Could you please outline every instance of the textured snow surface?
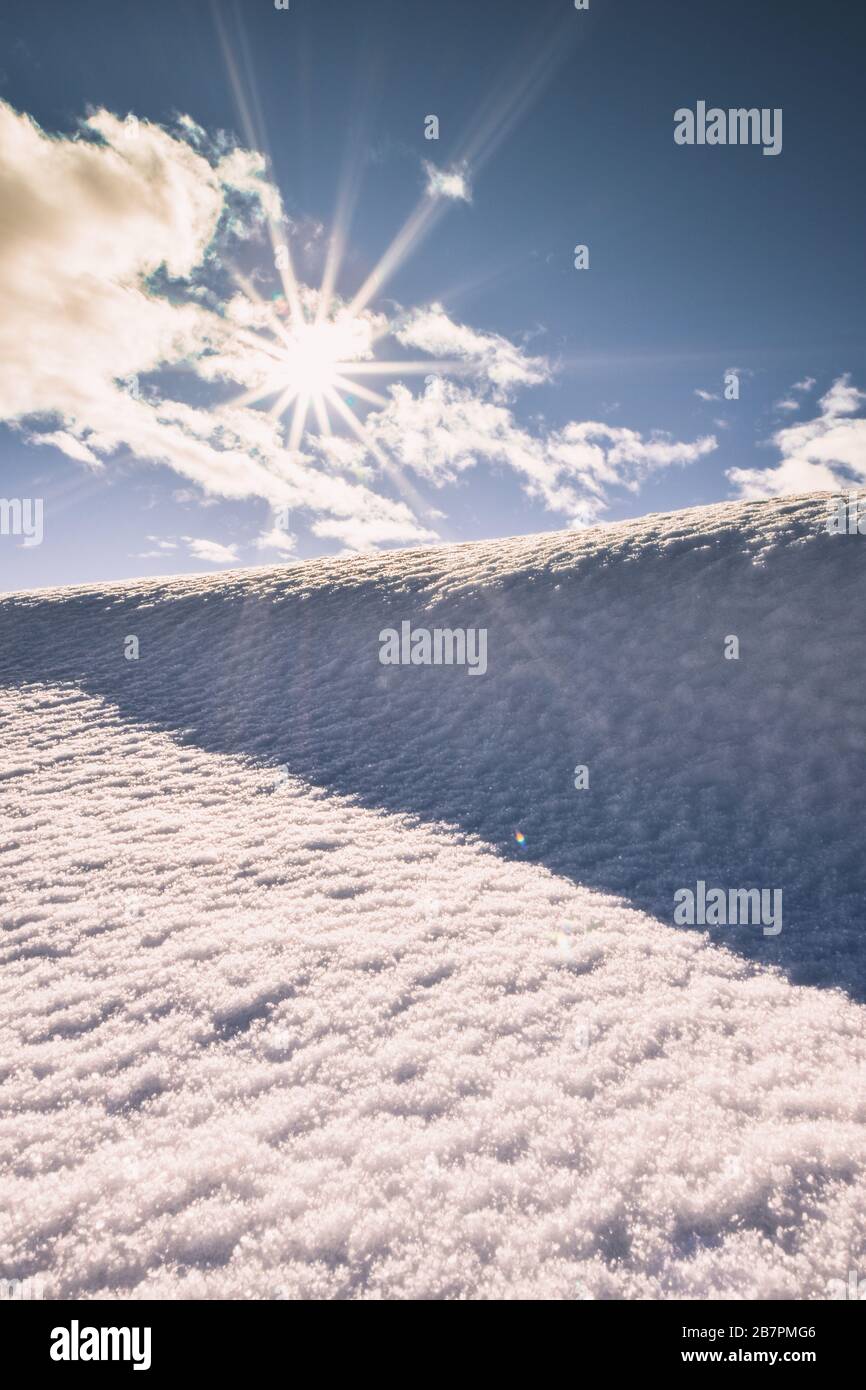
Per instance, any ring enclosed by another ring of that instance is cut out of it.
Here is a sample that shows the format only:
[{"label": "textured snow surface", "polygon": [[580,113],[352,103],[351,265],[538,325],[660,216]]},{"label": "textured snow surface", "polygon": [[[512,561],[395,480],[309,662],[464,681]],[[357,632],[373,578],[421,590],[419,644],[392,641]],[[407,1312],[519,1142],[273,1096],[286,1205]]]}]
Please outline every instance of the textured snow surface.
[{"label": "textured snow surface", "polygon": [[[864,539],[825,535],[826,497],[700,510],[570,534],[231,574],[19,595],[0,602],[0,850],[0,1277],[44,1279],[48,1296],[335,1298],[820,1298],[866,1263],[866,1037],[863,1025]],[[674,928],[671,893],[700,877],[725,886],[784,888],[783,933]],[[378,666],[378,631],[408,618],[416,625],[487,626],[489,673]],[[590,791],[571,789],[574,763],[590,764]],[[721,659],[726,634],[741,636],[740,663]],[[138,663],[122,657],[127,634],[142,644]]]}]

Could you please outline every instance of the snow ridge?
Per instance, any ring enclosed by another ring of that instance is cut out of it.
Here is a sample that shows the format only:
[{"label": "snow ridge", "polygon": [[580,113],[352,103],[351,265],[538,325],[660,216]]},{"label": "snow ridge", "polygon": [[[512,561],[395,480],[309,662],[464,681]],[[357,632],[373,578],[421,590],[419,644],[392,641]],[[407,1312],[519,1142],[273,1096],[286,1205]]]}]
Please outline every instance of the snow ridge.
[{"label": "snow ridge", "polygon": [[[863,1027],[862,873],[863,623],[859,541],[823,532],[826,497],[692,511],[586,532],[196,578],[14,595],[0,602],[2,877],[0,952],[0,1277],[43,1281],[48,1297],[413,1298],[827,1298],[865,1263],[866,1043]],[[674,927],[670,890],[699,878],[785,888],[785,927],[777,939],[743,928],[712,932]],[[488,628],[489,672],[379,666],[378,631],[400,620]],[[590,765],[590,790],[573,790],[574,763]],[[726,634],[740,634],[740,662],[722,658]],[[139,661],[122,656],[127,635],[139,636]]]}]

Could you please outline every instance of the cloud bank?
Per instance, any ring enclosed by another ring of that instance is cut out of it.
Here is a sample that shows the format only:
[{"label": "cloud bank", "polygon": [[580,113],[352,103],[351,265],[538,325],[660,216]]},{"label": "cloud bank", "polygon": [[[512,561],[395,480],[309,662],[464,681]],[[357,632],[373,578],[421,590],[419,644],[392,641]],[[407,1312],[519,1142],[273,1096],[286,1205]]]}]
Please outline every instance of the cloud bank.
[{"label": "cloud bank", "polygon": [[[101,473],[120,455],[171,468],[208,498],[253,499],[306,512],[313,535],[355,549],[431,541],[436,516],[398,469],[440,489],[476,463],[513,470],[527,494],[575,525],[601,516],[615,487],[635,491],[651,470],[691,462],[716,446],[712,436],[688,444],[586,421],[540,432],[517,420],[511,401],[516,391],[550,382],[556,371],[546,358],[530,355],[503,336],[454,322],[439,303],[399,312],[393,323],[367,309],[348,325],[355,355],[370,357],[373,343],[389,335],[398,350],[431,356],[431,376],[414,395],[403,383],[392,387],[386,405],[368,410],[362,439],[307,433],[302,448],[288,448],[285,425],[275,414],[225,394],[258,388],[275,378],[275,361],[259,331],[274,308],[239,291],[216,290],[234,244],[259,240],[267,259],[266,227],[291,230],[260,154],[213,140],[187,116],[173,130],[99,109],[71,136],[48,136],[27,116],[0,102],[0,419],[20,430],[29,444],[57,448],[78,465]],[[469,199],[464,172],[429,168],[432,191],[446,198]],[[255,545],[285,555],[291,548],[284,535],[266,525]],[[449,375],[435,377],[434,357],[450,359]],[[301,286],[302,300],[314,306],[317,292]],[[195,384],[195,405],[183,398]],[[159,373],[159,385],[140,379]]]}]

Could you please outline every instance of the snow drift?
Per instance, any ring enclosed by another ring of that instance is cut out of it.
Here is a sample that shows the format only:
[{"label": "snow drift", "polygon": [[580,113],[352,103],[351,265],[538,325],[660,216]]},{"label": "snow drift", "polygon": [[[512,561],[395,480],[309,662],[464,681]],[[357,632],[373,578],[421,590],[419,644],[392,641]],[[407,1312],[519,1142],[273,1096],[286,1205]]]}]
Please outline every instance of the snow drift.
[{"label": "snow drift", "polygon": [[[827,496],[693,510],[595,530],[235,573],[12,595],[0,603],[4,823],[0,1276],[43,1280],[51,1297],[830,1297],[865,1260],[866,1079],[863,825],[866,645],[861,538],[826,534]],[[673,925],[673,893],[696,883],[784,890],[784,930],[773,938],[750,926],[687,930]],[[487,629],[488,670],[380,665],[379,632],[407,620],[416,626]],[[573,788],[575,764],[589,767],[589,790]],[[739,637],[740,660],[724,660],[727,636]],[[123,657],[128,636],[138,638],[139,660]]]}]

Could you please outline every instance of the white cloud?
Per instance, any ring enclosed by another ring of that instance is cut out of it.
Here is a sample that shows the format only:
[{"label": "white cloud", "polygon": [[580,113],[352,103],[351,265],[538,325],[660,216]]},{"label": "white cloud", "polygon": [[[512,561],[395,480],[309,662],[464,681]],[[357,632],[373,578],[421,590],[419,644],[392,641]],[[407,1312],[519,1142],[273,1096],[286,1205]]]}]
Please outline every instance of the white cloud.
[{"label": "white cloud", "polygon": [[781,462],[771,468],[757,470],[731,469],[726,474],[736,488],[736,495],[751,500],[806,491],[823,490],[833,491],[854,482],[866,482],[866,418],[850,418],[866,404],[866,393],[851,385],[847,374],[836,380],[819,402],[820,414],[812,420],[785,427],[772,437],[782,456]]},{"label": "white cloud", "polygon": [[707,402],[720,400],[722,398],[717,394],[712,393],[700,388],[694,389],[694,395],[703,401]]},{"label": "white cloud", "polygon": [[276,550],[285,554],[293,554],[297,544],[297,538],[283,529],[275,523],[271,528],[261,533],[257,538],[255,544],[258,550]]},{"label": "white cloud", "polygon": [[316,442],[316,450],[319,455],[328,461],[330,465],[341,470],[351,472],[357,476],[368,476],[370,471],[365,462],[366,456],[366,447],[360,440],[340,435],[319,435]]},{"label": "white cloud", "polygon": [[416,348],[439,358],[462,360],[504,395],[516,387],[540,384],[550,379],[552,369],[544,357],[530,357],[511,341],[497,334],[477,332],[468,326],[455,323],[440,304],[434,303],[428,307],[413,311],[394,335],[404,346]]},{"label": "white cloud", "polygon": [[61,451],[74,460],[85,463],[95,471],[101,471],[104,467],[103,462],[78,438],[64,430],[56,430],[49,432],[36,432],[27,434],[27,442],[32,444],[53,446]]},{"label": "white cloud", "polygon": [[205,508],[217,505],[217,499],[203,494],[195,489],[189,488],[181,488],[173,490],[172,495],[173,500],[181,504],[195,504]]},{"label": "white cloud", "polygon": [[850,384],[850,374],[846,374],[836,380],[819,403],[823,415],[830,417],[854,414],[866,403],[866,393]]},{"label": "white cloud", "polygon": [[209,539],[196,538],[186,536],[182,538],[186,543],[190,553],[196,558],[215,564],[238,564],[237,546],[233,544],[227,546]]},{"label": "white cloud", "polygon": [[[359,536],[387,527],[396,544],[428,537],[405,503],[378,496],[359,483],[329,476],[311,456],[287,449],[279,426],[260,410],[216,406],[194,408],[149,391],[147,400],[129,393],[123,379],[177,366],[205,380],[257,384],[274,365],[253,343],[240,314],[241,297],[223,313],[209,309],[196,298],[192,281],[213,249],[221,219],[231,205],[232,230],[249,233],[266,211],[281,217],[278,195],[262,178],[263,158],[254,152],[233,150],[208,158],[185,140],[145,121],[131,123],[99,110],[83,125],[81,138],[49,138],[27,117],[0,102],[0,303],[0,418],[26,429],[31,443],[52,444],[93,469],[123,446],[140,459],[165,464],[212,496],[265,499],[273,505],[305,507],[315,514],[351,522]],[[155,289],[151,278],[162,266],[175,282],[171,298]]]},{"label": "white cloud", "polygon": [[803,394],[810,392],[816,383],[815,378],[807,377],[792,384],[788,395],[775,403],[775,410],[790,412],[795,412],[801,408],[802,402],[796,399],[793,394],[797,392]]},{"label": "white cloud", "polygon": [[691,443],[676,443],[659,434],[645,439],[638,432],[597,422],[574,422],[545,434],[534,434],[519,424],[506,404],[481,398],[469,389],[435,378],[418,397],[400,385],[394,387],[389,407],[367,418],[367,426],[377,443],[388,449],[405,467],[440,487],[480,462],[504,465],[517,473],[527,494],[568,517],[572,524],[587,524],[597,519],[609,504],[610,490],[619,487],[636,492],[647,474],[656,469],[691,462],[716,448],[714,436],[703,437]]},{"label": "white cloud", "polygon": [[446,170],[440,169],[430,161],[424,161],[424,167],[427,178],[426,193],[432,197],[442,197],[457,201],[471,202],[472,196],[466,164],[461,164]]}]

